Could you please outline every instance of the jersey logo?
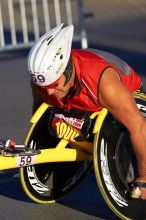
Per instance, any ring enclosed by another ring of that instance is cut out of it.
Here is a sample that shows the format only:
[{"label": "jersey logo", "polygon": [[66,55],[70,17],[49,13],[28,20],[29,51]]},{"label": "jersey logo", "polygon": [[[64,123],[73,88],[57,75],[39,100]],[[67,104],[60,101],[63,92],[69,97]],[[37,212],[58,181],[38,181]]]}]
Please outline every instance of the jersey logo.
[{"label": "jersey logo", "polygon": [[53,121],[51,126],[52,126],[53,129],[56,133],[58,138],[62,138],[66,140],[68,140],[74,142],[76,137],[80,136],[79,135],[79,131],[78,130],[73,128],[73,127],[66,123],[65,123],[63,119],[56,117],[55,117]]}]

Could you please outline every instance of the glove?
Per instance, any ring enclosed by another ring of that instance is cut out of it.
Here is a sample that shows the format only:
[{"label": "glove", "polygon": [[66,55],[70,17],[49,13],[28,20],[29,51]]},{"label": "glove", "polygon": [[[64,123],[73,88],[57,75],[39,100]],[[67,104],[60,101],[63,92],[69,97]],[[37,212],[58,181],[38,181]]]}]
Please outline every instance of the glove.
[{"label": "glove", "polygon": [[7,139],[9,140],[0,140],[0,151],[3,151],[1,150],[6,151],[13,151],[16,145],[16,142],[13,140]]}]

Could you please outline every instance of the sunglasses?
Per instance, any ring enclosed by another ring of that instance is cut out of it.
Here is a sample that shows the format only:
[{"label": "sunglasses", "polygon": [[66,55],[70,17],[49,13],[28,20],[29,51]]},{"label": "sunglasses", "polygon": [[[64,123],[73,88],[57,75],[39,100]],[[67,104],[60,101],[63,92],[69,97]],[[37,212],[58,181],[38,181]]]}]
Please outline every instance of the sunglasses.
[{"label": "sunglasses", "polygon": [[58,87],[59,83],[59,78],[58,80],[50,85],[46,86],[41,86],[42,89],[46,90],[50,89],[54,89]]}]

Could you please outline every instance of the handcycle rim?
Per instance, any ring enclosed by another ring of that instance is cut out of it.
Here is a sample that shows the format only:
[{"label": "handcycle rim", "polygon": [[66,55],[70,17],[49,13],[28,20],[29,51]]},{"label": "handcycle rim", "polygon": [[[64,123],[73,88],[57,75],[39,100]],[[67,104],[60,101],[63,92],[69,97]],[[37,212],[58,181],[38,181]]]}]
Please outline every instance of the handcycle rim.
[{"label": "handcycle rim", "polygon": [[[98,167],[97,151],[96,147],[94,147],[94,150],[93,155],[94,153],[93,162],[94,170],[97,182],[98,185],[102,195],[105,201],[111,209],[116,215],[124,220],[130,220],[130,219],[120,213],[116,208],[111,202],[107,195],[105,190],[104,189],[101,179],[100,174]],[[99,133],[95,134],[94,142],[94,146],[95,146],[97,145],[99,136]]]},{"label": "handcycle rim", "polygon": [[[122,209],[118,208],[117,204],[114,201],[111,197],[110,193],[108,192],[105,184],[103,180],[103,176],[101,174],[101,169],[99,164],[101,164],[100,159],[98,156],[101,150],[100,147],[102,146],[98,146],[99,141],[101,145],[101,140],[102,140],[99,132],[97,133],[96,133],[94,141],[94,159],[93,161],[94,165],[94,169],[97,182],[98,185],[104,199],[107,204],[116,215],[120,218],[124,220],[136,219],[143,220],[145,219],[145,211],[142,210],[146,210],[145,207],[146,204],[144,200],[134,200],[130,199],[127,192],[129,188],[128,182],[124,187],[125,187],[123,192],[120,192],[120,195],[122,195],[122,197],[124,192],[124,196],[123,198],[125,198],[128,205],[126,208],[126,206]],[[143,95],[145,94],[137,93],[136,92],[135,97],[138,107],[142,113],[146,118],[146,96]],[[103,123],[106,118],[106,114],[103,120],[103,121]],[[135,169],[133,166],[134,172],[136,175]],[[103,124],[101,123],[100,131]],[[115,163],[115,167],[119,165]],[[122,188],[124,184],[122,181]],[[120,185],[119,185],[117,189],[119,189]],[[112,123],[115,124],[115,122]],[[110,158],[109,156],[108,160]],[[113,183],[116,184],[116,182]],[[112,168],[110,171],[111,172]]]}]

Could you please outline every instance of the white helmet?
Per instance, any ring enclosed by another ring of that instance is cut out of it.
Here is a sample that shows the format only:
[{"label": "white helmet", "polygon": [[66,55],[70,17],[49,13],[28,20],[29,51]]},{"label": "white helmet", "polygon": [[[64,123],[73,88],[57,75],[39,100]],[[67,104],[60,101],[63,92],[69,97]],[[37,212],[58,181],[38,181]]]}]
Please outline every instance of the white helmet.
[{"label": "white helmet", "polygon": [[70,57],[73,34],[74,27],[72,26],[74,25],[70,25],[62,29],[63,24],[61,24],[48,32],[48,33],[45,34],[38,40],[30,51],[28,58],[28,68],[31,75],[31,78],[34,83],[39,86],[45,86],[49,85],[53,83],[62,75],[66,68]]}]

